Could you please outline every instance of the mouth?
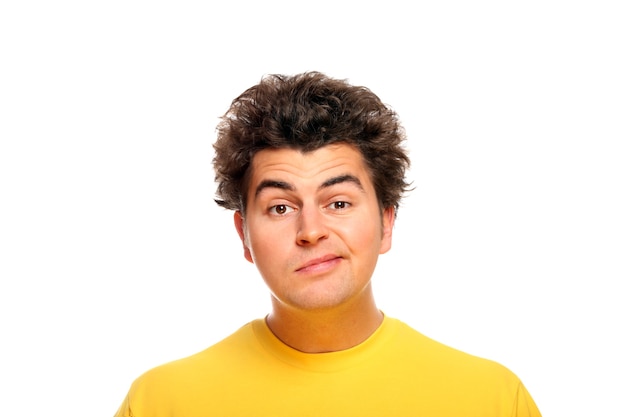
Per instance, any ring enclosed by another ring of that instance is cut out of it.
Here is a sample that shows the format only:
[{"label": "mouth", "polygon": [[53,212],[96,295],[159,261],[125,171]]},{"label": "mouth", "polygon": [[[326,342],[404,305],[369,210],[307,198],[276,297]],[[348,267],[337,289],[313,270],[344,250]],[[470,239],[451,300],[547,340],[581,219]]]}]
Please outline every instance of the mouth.
[{"label": "mouth", "polygon": [[330,269],[340,262],[343,259],[339,256],[335,255],[325,255],[325,256],[317,258],[310,260],[302,265],[296,269],[296,272],[319,272],[324,271]]}]

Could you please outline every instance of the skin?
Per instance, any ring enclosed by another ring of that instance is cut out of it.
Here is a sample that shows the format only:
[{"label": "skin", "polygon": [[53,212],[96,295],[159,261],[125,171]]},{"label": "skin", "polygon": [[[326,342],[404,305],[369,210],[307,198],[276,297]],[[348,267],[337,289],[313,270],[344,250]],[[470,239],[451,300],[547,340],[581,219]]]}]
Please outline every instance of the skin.
[{"label": "skin", "polygon": [[235,225],[243,244],[244,258],[255,264],[271,292],[272,310],[266,320],[273,333],[287,345],[304,352],[326,352],[346,349],[361,343],[377,329],[384,318],[375,303],[371,285],[371,280],[379,255],[390,250],[395,209],[380,207],[369,173],[359,151],[346,143],[324,147],[306,154],[292,149],[267,149],[255,154],[251,166],[251,176],[245,218],[240,211],[234,214]]}]

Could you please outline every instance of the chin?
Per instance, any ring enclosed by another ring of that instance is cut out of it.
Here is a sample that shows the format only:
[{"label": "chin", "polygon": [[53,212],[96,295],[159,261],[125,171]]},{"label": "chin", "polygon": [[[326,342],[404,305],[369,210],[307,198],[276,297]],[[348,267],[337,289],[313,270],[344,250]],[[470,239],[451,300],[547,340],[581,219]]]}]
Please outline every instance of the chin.
[{"label": "chin", "polygon": [[298,294],[300,295],[296,297],[290,297],[287,303],[288,304],[300,310],[313,311],[329,310],[337,308],[347,303],[351,299],[353,295],[340,292],[341,291],[325,291],[321,293]]}]

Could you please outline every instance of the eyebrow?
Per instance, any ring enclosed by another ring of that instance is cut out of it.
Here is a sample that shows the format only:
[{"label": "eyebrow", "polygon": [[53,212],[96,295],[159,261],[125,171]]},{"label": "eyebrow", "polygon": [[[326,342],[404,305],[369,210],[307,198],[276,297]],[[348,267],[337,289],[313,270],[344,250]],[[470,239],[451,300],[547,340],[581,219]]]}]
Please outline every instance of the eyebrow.
[{"label": "eyebrow", "polygon": [[[326,188],[342,183],[351,183],[357,186],[360,190],[364,190],[362,183],[356,176],[349,174],[345,174],[330,178],[323,182],[318,188],[319,190]],[[290,191],[295,191],[295,187],[291,184],[283,181],[267,179],[269,180],[262,180],[255,190],[255,196],[258,196],[264,189],[271,188],[275,188]]]},{"label": "eyebrow", "polygon": [[351,183],[357,186],[360,190],[364,190],[361,182],[356,176],[349,174],[333,177],[325,181],[319,188],[320,189],[327,188],[334,185],[342,183]]},{"label": "eyebrow", "polygon": [[283,181],[273,180],[262,180],[256,188],[255,193],[255,197],[259,195],[262,191],[268,188],[275,188],[289,191],[293,191],[296,189],[293,185]]}]

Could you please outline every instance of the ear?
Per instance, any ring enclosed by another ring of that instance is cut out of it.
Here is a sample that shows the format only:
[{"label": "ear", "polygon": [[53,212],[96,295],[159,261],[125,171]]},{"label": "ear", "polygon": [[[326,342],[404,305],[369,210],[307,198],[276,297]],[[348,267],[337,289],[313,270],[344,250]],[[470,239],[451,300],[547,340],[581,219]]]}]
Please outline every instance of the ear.
[{"label": "ear", "polygon": [[245,259],[254,264],[251,252],[248,246],[248,240],[246,235],[246,231],[245,220],[242,215],[240,211],[236,211],[234,214],[234,219],[235,227],[243,244],[244,254]]},{"label": "ear", "polygon": [[381,243],[380,254],[383,254],[387,252],[391,249],[392,241],[392,235],[395,219],[395,207],[389,207],[384,210],[382,214],[382,239]]}]

